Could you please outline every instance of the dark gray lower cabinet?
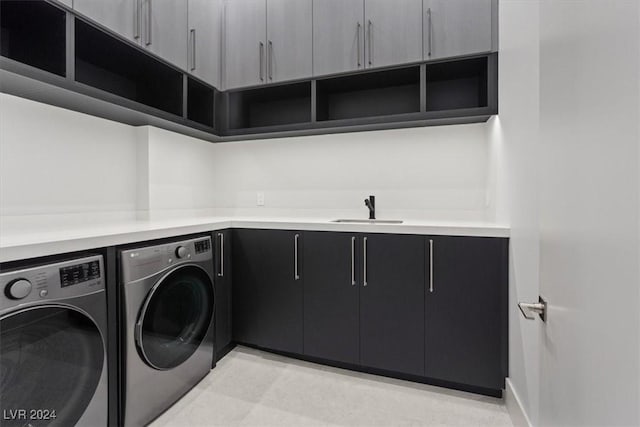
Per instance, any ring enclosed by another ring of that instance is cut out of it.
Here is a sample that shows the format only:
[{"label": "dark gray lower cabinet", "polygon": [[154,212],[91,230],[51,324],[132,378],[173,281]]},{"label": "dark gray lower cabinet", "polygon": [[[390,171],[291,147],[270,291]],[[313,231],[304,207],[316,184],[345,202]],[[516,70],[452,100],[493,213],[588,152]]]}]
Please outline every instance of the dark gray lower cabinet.
[{"label": "dark gray lower cabinet", "polygon": [[508,239],[324,232],[303,232],[268,230],[233,230],[233,340],[242,343],[379,372],[499,396],[507,373],[507,345]]},{"label": "dark gray lower cabinet", "polygon": [[406,374],[424,376],[424,366],[425,253],[425,239],[421,236],[407,236],[383,234],[367,235],[325,232],[305,232],[304,240],[304,354],[308,356]]},{"label": "dark gray lower cabinet", "polygon": [[231,262],[232,246],[232,234],[231,230],[221,230],[213,233],[212,240],[214,246],[215,262],[215,275],[214,279],[215,291],[215,320],[216,350],[218,355],[218,359],[224,355],[232,342],[232,266]]},{"label": "dark gray lower cabinet", "polygon": [[296,240],[298,241],[300,255],[302,248],[302,239],[300,234],[292,231],[270,230],[254,230],[238,229],[233,232],[233,331],[234,341],[278,351],[303,354],[303,285],[301,280],[296,278],[296,258],[301,261],[295,254]]},{"label": "dark gray lower cabinet", "polygon": [[507,291],[508,240],[496,238],[456,237],[433,237],[433,272],[432,281],[427,292],[426,321],[426,377],[495,390],[502,390],[507,372]]},{"label": "dark gray lower cabinet", "polygon": [[360,356],[359,341],[359,296],[360,292],[359,277],[360,268],[356,265],[359,252],[355,234],[326,232],[304,232],[304,267],[303,271],[304,287],[304,355],[351,364],[358,364]]},{"label": "dark gray lower cabinet", "polygon": [[360,362],[362,366],[413,375],[424,376],[424,363],[425,264],[425,236],[413,236],[382,234],[370,234],[362,237],[362,264],[363,272],[360,295]]}]

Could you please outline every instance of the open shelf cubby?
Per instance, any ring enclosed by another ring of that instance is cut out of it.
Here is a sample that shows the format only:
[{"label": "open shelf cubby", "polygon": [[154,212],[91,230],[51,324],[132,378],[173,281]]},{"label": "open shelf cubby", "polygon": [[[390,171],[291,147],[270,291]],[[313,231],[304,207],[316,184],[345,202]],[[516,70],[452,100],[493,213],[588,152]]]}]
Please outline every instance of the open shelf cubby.
[{"label": "open shelf cubby", "polygon": [[468,59],[430,64],[426,64],[426,112],[488,107],[488,57],[481,57]]},{"label": "open shelf cubby", "polygon": [[311,82],[302,82],[278,86],[253,89],[233,92],[229,93],[229,129],[233,130],[274,126],[291,125],[311,122]]},{"label": "open shelf cubby", "polygon": [[60,76],[66,76],[66,11],[42,0],[1,0],[0,5],[0,54],[5,57]]},{"label": "open shelf cubby", "polygon": [[87,85],[181,117],[183,112],[183,74],[170,66],[144,53],[137,48],[104,32],[81,20],[75,19],[75,77],[76,81]]},{"label": "open shelf cubby", "polygon": [[317,81],[317,121],[325,121],[396,115],[420,112],[420,66],[367,73],[342,77],[336,77]]},{"label": "open shelf cubby", "polygon": [[212,88],[188,76],[187,81],[187,119],[212,128],[214,127],[214,110],[215,90]]}]

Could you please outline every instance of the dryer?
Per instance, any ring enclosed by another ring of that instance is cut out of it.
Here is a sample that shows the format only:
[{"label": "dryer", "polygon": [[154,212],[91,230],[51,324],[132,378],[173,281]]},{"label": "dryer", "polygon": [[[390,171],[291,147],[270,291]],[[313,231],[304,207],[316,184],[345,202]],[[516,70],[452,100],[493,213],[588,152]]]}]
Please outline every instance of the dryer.
[{"label": "dryer", "polygon": [[103,258],[97,255],[0,273],[0,388],[0,426],[39,426],[50,425],[90,427],[107,426],[108,406],[107,361],[106,342],[107,332],[106,301]]},{"label": "dryer", "polygon": [[125,426],[145,425],[161,414],[201,380],[211,369],[214,355],[214,298],[212,245],[209,236],[171,243],[120,251],[122,315],[122,345],[124,369],[123,386],[123,422]]}]

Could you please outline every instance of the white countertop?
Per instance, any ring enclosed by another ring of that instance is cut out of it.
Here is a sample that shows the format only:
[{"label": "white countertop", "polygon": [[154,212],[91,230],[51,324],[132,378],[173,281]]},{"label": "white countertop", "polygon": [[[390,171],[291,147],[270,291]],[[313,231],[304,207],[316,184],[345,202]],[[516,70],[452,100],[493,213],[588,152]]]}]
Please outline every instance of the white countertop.
[{"label": "white countertop", "polygon": [[4,262],[131,243],[232,228],[276,229],[308,231],[319,231],[437,235],[490,237],[509,237],[510,231],[508,227],[490,223],[481,223],[406,221],[401,224],[337,223],[331,221],[336,218],[273,218],[204,216],[166,219],[152,219],[144,220],[129,218],[95,222],[48,220],[44,218],[39,221],[3,221],[0,236],[0,262]]}]

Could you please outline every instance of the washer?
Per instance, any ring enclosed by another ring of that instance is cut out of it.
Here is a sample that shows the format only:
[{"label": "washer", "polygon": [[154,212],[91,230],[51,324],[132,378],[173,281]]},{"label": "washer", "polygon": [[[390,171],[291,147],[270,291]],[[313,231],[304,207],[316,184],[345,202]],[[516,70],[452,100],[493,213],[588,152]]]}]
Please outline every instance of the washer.
[{"label": "washer", "polygon": [[103,258],[99,255],[0,273],[0,378],[0,410],[2,427],[48,425],[97,427],[107,426],[108,400],[106,338],[107,332],[106,301]]},{"label": "washer", "polygon": [[123,402],[123,421],[125,426],[145,425],[161,414],[211,371],[214,352],[214,308],[213,259],[210,237],[204,237],[168,244],[120,251],[121,269],[121,294],[123,305],[123,352],[124,357]]}]

